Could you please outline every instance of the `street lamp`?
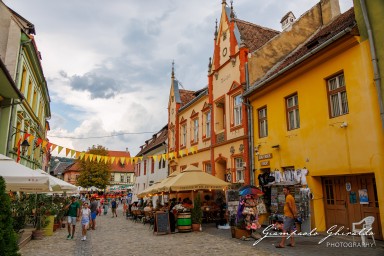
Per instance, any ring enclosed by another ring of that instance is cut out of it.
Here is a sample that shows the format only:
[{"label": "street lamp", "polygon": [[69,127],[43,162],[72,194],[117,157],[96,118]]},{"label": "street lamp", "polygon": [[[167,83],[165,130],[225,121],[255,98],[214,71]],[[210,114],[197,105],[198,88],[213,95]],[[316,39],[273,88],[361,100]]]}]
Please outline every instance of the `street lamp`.
[{"label": "street lamp", "polygon": [[25,154],[28,149],[28,148],[30,145],[26,139],[21,143],[20,147],[21,145],[21,154],[24,155],[25,155]]}]

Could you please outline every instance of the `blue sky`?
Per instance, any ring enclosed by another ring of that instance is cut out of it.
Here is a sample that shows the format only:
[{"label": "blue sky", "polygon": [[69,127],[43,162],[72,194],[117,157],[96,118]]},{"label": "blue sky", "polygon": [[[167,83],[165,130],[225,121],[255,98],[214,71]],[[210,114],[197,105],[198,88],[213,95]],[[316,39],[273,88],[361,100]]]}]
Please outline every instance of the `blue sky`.
[{"label": "blue sky", "polygon": [[[102,145],[111,150],[124,150],[128,147],[132,155],[136,155],[144,141],[151,137],[151,133],[160,130],[167,122],[167,104],[170,86],[171,64],[174,59],[176,76],[186,89],[195,90],[205,87],[207,83],[208,60],[212,55],[215,20],[220,18],[222,0],[196,0],[192,1],[178,0],[148,0],[144,1],[126,0],[103,1],[97,0],[80,1],[76,0],[57,1],[45,0],[4,0],[4,3],[35,25],[37,46],[42,55],[42,63],[50,94],[52,117],[50,121],[51,131],[47,134],[52,143],[79,151],[85,150],[93,145]],[[288,11],[292,11],[297,18],[319,1],[313,0],[297,0],[293,1],[279,0],[236,0],[232,2],[237,18],[280,31],[280,20]],[[352,7],[352,0],[339,0],[342,12]],[[110,136],[118,133],[135,133],[122,136]]]}]

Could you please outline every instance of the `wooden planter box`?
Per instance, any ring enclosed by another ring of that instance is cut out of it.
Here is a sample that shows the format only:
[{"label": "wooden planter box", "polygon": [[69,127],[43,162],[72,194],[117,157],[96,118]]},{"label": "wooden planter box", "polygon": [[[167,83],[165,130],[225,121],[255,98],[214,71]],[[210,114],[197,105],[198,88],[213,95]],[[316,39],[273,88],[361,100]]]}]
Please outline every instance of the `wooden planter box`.
[{"label": "wooden planter box", "polygon": [[240,229],[235,227],[234,232],[235,238],[239,239],[243,237],[243,236],[247,238],[251,236],[251,231],[249,230]]}]

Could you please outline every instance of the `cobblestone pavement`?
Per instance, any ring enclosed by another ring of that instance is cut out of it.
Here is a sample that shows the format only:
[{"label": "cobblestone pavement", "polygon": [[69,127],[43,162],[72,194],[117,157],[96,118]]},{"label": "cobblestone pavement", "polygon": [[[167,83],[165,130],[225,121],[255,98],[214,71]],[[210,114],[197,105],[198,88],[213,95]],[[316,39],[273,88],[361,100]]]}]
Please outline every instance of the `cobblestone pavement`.
[{"label": "cobblestone pavement", "polygon": [[41,240],[32,240],[20,250],[22,256],[41,256],[52,255],[56,256],[81,255],[112,255],[116,256],[123,255],[135,256],[164,254],[168,256],[191,255],[232,255],[239,255],[243,256],[254,255],[272,255],[297,256],[310,254],[327,256],[344,254],[351,255],[362,255],[367,256],[384,255],[384,242],[376,240],[377,246],[370,248],[361,248],[351,247],[352,239],[333,237],[329,238],[322,244],[318,244],[322,237],[297,237],[296,242],[296,247],[287,247],[283,249],[274,248],[280,238],[266,238],[253,247],[254,239],[243,241],[232,238],[230,230],[217,229],[214,224],[203,224],[203,232],[194,232],[163,235],[155,235],[148,225],[134,222],[123,217],[118,208],[118,218],[112,218],[110,213],[105,216],[97,216],[97,229],[88,232],[86,241],[81,241],[81,231],[78,223],[74,240],[66,240],[67,230],[63,229],[56,231],[52,236],[48,236]]}]

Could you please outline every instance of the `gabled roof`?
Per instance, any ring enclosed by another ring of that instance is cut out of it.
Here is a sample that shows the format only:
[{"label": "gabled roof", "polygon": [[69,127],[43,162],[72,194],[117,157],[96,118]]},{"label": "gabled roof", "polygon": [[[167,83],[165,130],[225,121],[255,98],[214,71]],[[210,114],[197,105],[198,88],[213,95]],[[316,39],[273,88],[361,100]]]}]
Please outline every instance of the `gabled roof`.
[{"label": "gabled roof", "polygon": [[52,171],[50,172],[55,176],[64,174],[66,168],[73,164],[73,162],[58,162],[54,167]]},{"label": "gabled roof", "polygon": [[28,34],[36,34],[35,29],[35,28],[34,24],[33,24],[16,12],[7,6],[7,7],[12,14],[15,15],[18,21],[23,27],[24,32]]},{"label": "gabled roof", "polygon": [[[114,163],[111,164],[111,172],[134,172],[134,168],[130,161],[125,161],[123,166],[120,162],[115,160]],[[112,156],[118,158],[122,157],[126,157],[130,158],[130,152],[128,151],[113,151],[109,150],[108,153],[109,156]]]},{"label": "gabled roof", "polygon": [[[235,18],[235,22],[239,31],[240,35],[240,39],[245,45],[245,46],[249,48],[249,52],[252,52],[258,49],[266,43],[271,39],[280,33],[281,32],[268,28],[264,27],[245,21]],[[239,44],[241,43],[240,41]]]},{"label": "gabled roof", "polygon": [[153,135],[151,139],[147,140],[145,145],[143,145],[141,150],[140,151],[136,156],[142,156],[151,151],[159,147],[160,146],[167,140],[168,136],[168,125],[165,125],[159,132]]},{"label": "gabled roof", "polygon": [[285,72],[284,68],[285,69],[298,65],[297,61],[303,61],[310,52],[314,53],[319,50],[324,46],[327,41],[337,36],[344,31],[347,32],[346,29],[356,27],[357,29],[353,8],[352,8],[340,15],[327,25],[319,30],[313,36],[308,39],[306,43],[297,48],[282,61],[278,63],[260,80],[248,91],[244,95],[249,95],[253,91],[263,85],[264,83],[278,75],[279,72]]}]

